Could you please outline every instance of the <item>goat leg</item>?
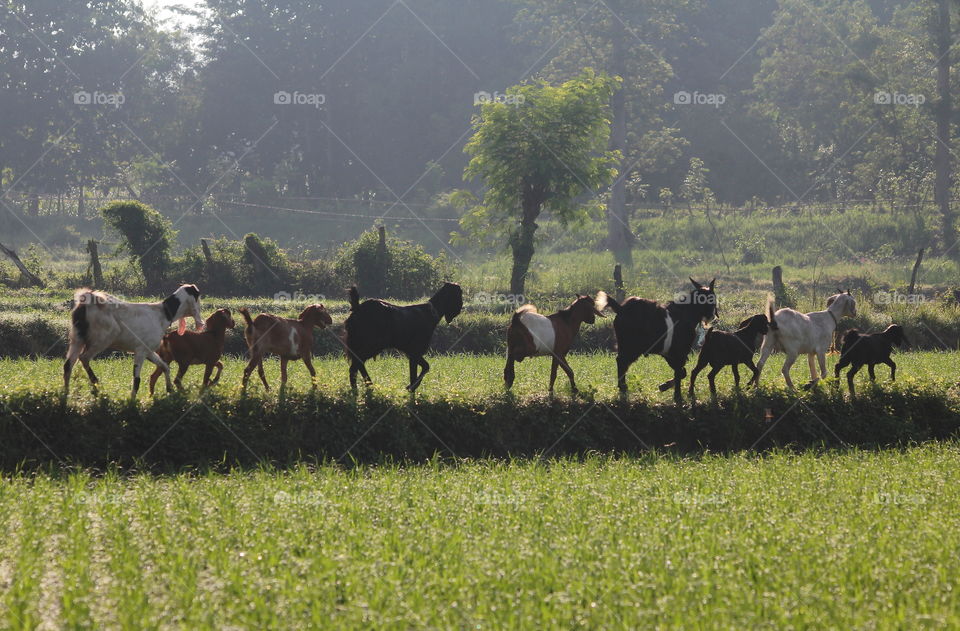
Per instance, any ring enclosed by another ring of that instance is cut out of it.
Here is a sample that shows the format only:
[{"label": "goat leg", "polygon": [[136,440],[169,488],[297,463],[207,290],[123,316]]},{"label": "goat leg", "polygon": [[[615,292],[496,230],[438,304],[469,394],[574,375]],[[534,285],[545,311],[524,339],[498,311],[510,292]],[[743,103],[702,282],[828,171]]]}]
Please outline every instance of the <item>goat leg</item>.
[{"label": "goat leg", "polygon": [[[578,390],[575,383],[574,377],[574,373],[572,369],[564,357],[557,357],[556,360],[567,375],[569,379],[571,386],[571,390],[573,394],[577,394]],[[551,383],[551,387],[554,384]],[[553,388],[551,388],[551,392]]]},{"label": "goat leg", "polygon": [[508,356],[506,362],[503,374],[504,376],[505,389],[510,391],[515,379],[515,361],[512,356]]}]

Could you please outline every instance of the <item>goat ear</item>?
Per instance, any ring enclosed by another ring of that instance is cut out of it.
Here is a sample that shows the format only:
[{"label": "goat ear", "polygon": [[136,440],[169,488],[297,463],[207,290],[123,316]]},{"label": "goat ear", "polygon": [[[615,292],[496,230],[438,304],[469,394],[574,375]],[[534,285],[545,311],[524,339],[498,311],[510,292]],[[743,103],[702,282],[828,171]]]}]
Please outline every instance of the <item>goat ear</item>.
[{"label": "goat ear", "polygon": [[691,282],[696,289],[699,289],[703,286],[691,277],[688,277]]},{"label": "goat ear", "polygon": [[710,290],[713,290],[715,285],[716,277],[714,277],[710,282],[708,286]]}]

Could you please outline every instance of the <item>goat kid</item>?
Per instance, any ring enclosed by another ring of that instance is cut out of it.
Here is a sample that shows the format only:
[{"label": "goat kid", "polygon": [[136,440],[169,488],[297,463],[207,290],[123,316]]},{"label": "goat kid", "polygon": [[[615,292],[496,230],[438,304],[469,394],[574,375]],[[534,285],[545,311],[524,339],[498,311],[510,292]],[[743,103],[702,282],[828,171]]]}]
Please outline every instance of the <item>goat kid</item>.
[{"label": "goat kid", "polygon": [[720,331],[712,328],[708,329],[695,366],[690,374],[689,393],[691,398],[695,396],[695,381],[699,373],[709,364],[711,368],[708,378],[711,395],[716,398],[715,377],[723,367],[730,366],[733,373],[735,388],[739,389],[740,383],[739,364],[746,364],[756,376],[757,369],[753,361],[753,355],[756,350],[758,337],[766,335],[768,331],[767,317],[763,314],[757,314],[741,322],[735,332]]},{"label": "goat kid", "polygon": [[875,381],[874,367],[878,364],[886,364],[891,368],[890,381],[895,381],[896,369],[896,364],[890,357],[893,346],[902,347],[909,343],[901,326],[896,324],[891,324],[883,332],[871,334],[864,334],[855,329],[848,330],[843,338],[840,361],[836,364],[834,373],[835,378],[839,378],[841,370],[851,364],[851,368],[847,374],[848,387],[851,395],[855,395],[854,376],[866,364],[868,371],[871,382]]},{"label": "goat kid", "polygon": [[[175,361],[178,365],[178,371],[174,381],[175,386],[182,391],[182,379],[190,365],[205,365],[202,389],[219,382],[223,367],[221,359],[223,352],[226,330],[236,328],[230,309],[219,309],[205,320],[202,332],[186,331],[182,333],[170,332],[164,336],[159,347],[156,351],[160,358],[169,365]],[[149,393],[154,394],[155,384],[163,370],[158,366],[149,379]],[[215,367],[217,376],[210,379]]]},{"label": "goat kid", "polygon": [[[789,373],[799,354],[807,354],[811,380],[803,389],[808,389],[827,376],[826,365],[826,354],[832,343],[834,334],[840,320],[845,316],[856,317],[856,302],[853,296],[848,292],[836,294],[827,299],[827,310],[804,314],[790,308],[782,308],[774,313],[772,298],[768,299],[767,310],[770,330],[761,347],[761,354],[754,377],[750,380],[752,384],[757,384],[766,361],[774,350],[782,350],[786,355],[782,372],[788,388],[795,389]],[[815,357],[819,362],[819,376],[815,362]]]},{"label": "goat kid", "polygon": [[602,312],[608,305],[616,314],[613,324],[618,347],[617,364],[618,387],[621,393],[627,392],[626,375],[629,368],[641,355],[660,354],[674,371],[674,378],[658,386],[661,392],[674,388],[674,401],[681,402],[681,381],[686,375],[685,365],[697,335],[696,327],[699,322],[707,324],[717,316],[717,302],[714,290],[715,278],[705,285],[689,278],[695,289],[676,301],[671,301],[662,307],[653,301],[631,296],[621,304],[601,291],[597,297],[597,309]]},{"label": "goat kid", "polygon": [[133,383],[131,396],[135,398],[139,389],[141,368],[147,358],[164,372],[168,392],[173,390],[168,365],[155,352],[170,324],[179,319],[179,332],[186,331],[186,317],[193,317],[197,329],[201,329],[200,293],[195,285],[182,285],[163,301],[152,303],[135,303],[127,302],[103,292],[86,289],[77,290],[74,299],[75,305],[71,312],[71,322],[68,351],[64,365],[64,395],[68,394],[72,367],[79,360],[85,369],[95,392],[99,382],[90,365],[90,360],[101,352],[109,349],[132,353],[134,357]]},{"label": "goat kid", "polygon": [[301,359],[309,371],[312,381],[317,375],[312,363],[313,335],[313,327],[325,328],[332,324],[332,318],[321,303],[307,306],[296,320],[263,313],[252,319],[248,309],[244,307],[239,309],[246,323],[244,336],[248,346],[250,358],[243,374],[242,387],[246,389],[251,372],[256,368],[260,379],[266,390],[270,390],[263,368],[263,358],[270,353],[279,355],[281,372],[281,390],[285,387],[287,379],[287,363],[291,360]]},{"label": "goat kid", "polygon": [[569,378],[572,392],[577,393],[573,371],[565,359],[582,323],[594,324],[596,316],[604,317],[591,297],[578,295],[576,300],[567,308],[548,316],[540,315],[533,304],[525,305],[515,312],[507,329],[507,358],[504,373],[504,379],[507,390],[511,388],[515,378],[514,362],[521,362],[528,357],[547,355],[552,356],[552,362],[549,389],[553,393],[558,367],[562,368]]},{"label": "goat kid", "polygon": [[355,285],[347,291],[352,311],[344,323],[346,352],[350,363],[349,374],[351,387],[356,390],[358,372],[362,377],[369,386],[372,382],[364,363],[387,349],[395,349],[408,357],[410,381],[407,390],[414,393],[431,367],[424,357],[435,329],[442,318],[449,323],[463,310],[463,289],[457,284],[447,282],[426,303],[404,306],[400,306],[376,299],[369,299],[361,303],[359,293]]}]

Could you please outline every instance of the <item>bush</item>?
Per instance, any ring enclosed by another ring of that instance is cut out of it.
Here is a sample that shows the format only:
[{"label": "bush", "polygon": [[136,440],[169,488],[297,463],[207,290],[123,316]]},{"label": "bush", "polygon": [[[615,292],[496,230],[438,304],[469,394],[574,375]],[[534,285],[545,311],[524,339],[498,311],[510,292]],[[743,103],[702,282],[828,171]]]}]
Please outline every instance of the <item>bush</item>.
[{"label": "bush", "polygon": [[205,294],[227,296],[266,294],[271,295],[288,290],[295,282],[293,267],[286,254],[274,240],[260,238],[257,234],[249,233],[242,242],[222,238],[208,242],[211,252],[211,262],[209,266],[200,246],[191,248],[175,259],[172,268],[172,275],[177,281],[197,283]]},{"label": "bush", "polygon": [[129,200],[113,202],[100,210],[107,226],[119,234],[122,240],[121,249],[126,250],[143,273],[148,292],[160,292],[169,272],[171,243],[175,237],[170,222],[151,207],[138,201]]},{"label": "bush", "polygon": [[432,294],[447,276],[445,256],[432,257],[419,245],[393,238],[381,238],[377,231],[372,230],[364,233],[358,240],[343,247],[338,254],[335,271],[345,284],[354,283],[359,287],[361,295],[412,299]]}]

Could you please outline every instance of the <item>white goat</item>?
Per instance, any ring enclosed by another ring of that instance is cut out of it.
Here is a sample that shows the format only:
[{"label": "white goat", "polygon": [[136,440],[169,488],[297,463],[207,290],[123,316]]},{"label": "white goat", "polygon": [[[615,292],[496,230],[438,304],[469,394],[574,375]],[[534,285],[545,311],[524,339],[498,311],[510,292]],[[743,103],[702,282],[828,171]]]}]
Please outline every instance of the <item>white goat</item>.
[{"label": "white goat", "polygon": [[[811,378],[810,387],[820,379],[827,377],[826,366],[826,352],[830,347],[840,319],[845,316],[856,317],[856,303],[852,295],[848,291],[831,296],[827,301],[827,310],[804,314],[789,308],[783,308],[774,313],[772,299],[768,301],[769,334],[764,338],[756,373],[750,383],[756,384],[759,380],[760,374],[770,354],[775,350],[782,350],[786,357],[781,371],[788,387],[794,389],[789,371],[799,355],[807,354]],[[820,374],[818,375],[815,363],[815,355],[819,362]]]},{"label": "white goat", "polygon": [[179,330],[181,334],[186,330],[186,316],[192,316],[198,331],[203,326],[199,301],[200,293],[195,285],[182,285],[162,302],[148,303],[130,303],[100,291],[85,289],[78,290],[75,295],[75,305],[72,311],[68,350],[64,368],[64,394],[68,393],[72,368],[78,359],[85,369],[95,391],[98,386],[98,380],[88,362],[100,352],[110,349],[134,353],[134,373],[132,397],[136,397],[140,382],[140,372],[144,360],[148,359],[164,371],[168,391],[172,390],[169,367],[155,352],[172,321],[180,320]]}]

